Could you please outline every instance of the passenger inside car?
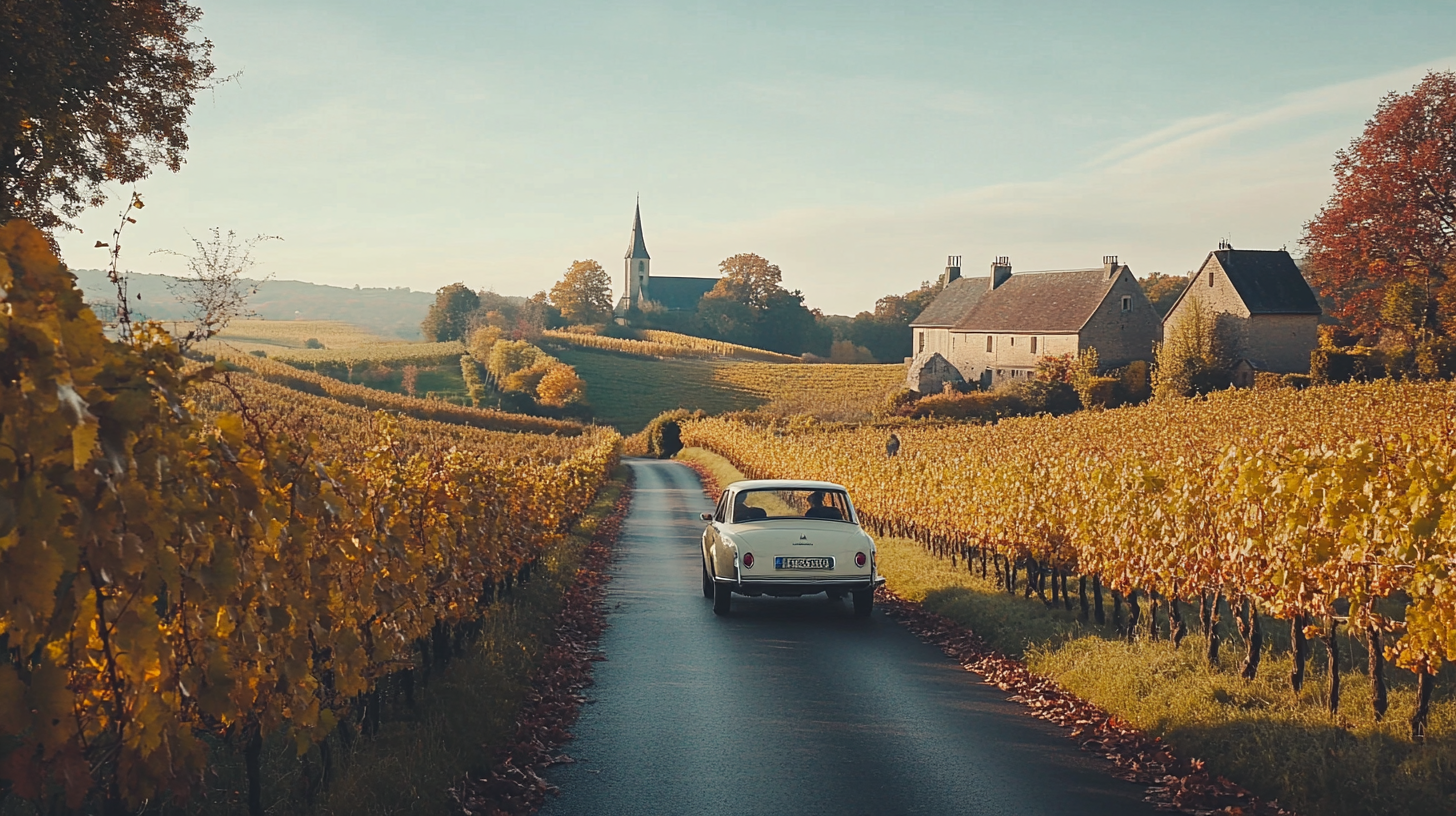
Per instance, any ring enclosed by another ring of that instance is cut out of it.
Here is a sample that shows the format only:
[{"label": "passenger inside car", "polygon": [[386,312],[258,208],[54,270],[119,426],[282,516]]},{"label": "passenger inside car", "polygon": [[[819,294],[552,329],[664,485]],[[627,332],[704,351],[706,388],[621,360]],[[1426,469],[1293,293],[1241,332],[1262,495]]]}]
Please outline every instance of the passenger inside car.
[{"label": "passenger inside car", "polygon": [[809,507],[803,516],[807,518],[818,518],[836,520],[844,520],[841,513],[837,508],[824,505],[825,495],[823,491],[815,491],[808,497]]},{"label": "passenger inside car", "polygon": [[746,503],[749,493],[739,493],[736,498],[733,516],[733,523],[739,523],[767,518],[767,511],[760,507],[751,506]]}]

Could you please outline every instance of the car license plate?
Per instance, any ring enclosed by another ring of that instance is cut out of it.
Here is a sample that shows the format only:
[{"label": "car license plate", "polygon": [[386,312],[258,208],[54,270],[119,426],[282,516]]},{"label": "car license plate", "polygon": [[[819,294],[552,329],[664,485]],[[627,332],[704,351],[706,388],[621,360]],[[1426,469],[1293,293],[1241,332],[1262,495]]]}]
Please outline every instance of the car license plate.
[{"label": "car license plate", "polygon": [[782,570],[830,570],[834,568],[834,559],[830,557],[797,557],[775,556],[775,569]]}]

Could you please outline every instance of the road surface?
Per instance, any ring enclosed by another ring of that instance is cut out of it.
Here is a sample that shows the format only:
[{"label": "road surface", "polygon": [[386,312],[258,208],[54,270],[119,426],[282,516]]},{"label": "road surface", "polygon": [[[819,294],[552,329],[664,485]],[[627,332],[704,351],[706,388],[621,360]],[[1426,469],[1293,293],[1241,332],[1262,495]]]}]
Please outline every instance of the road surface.
[{"label": "road surface", "polygon": [[607,597],[609,627],[600,644],[608,660],[596,664],[595,684],[565,752],[577,762],[551,768],[547,778],[562,790],[541,812],[555,816],[629,816],[637,814],[1019,814],[1154,814],[1138,786],[1109,776],[1109,763],[1081,751],[1054,726],[1033,717],[877,610],[869,619],[854,619],[849,601],[830,602],[823,595],[784,599],[734,597],[732,616],[717,618],[700,590],[700,512],[711,509],[694,472],[680,463],[632,460],[636,486]]}]

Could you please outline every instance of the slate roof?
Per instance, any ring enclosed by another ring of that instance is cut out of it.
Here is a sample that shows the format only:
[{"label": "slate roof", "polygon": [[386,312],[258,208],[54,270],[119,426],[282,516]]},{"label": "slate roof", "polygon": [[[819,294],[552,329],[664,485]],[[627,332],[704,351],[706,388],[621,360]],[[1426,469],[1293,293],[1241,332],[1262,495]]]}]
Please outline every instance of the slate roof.
[{"label": "slate roof", "polygon": [[701,297],[711,291],[719,278],[663,277],[653,275],[648,278],[646,297],[671,311],[691,311],[696,310]]},{"label": "slate roof", "polygon": [[914,327],[952,327],[972,309],[989,289],[990,277],[966,278],[962,277],[949,283],[910,325]]},{"label": "slate roof", "polygon": [[636,208],[633,226],[627,252],[623,257],[629,259],[645,259],[650,260],[650,256],[647,251],[643,235],[640,214],[640,202]]},{"label": "slate roof", "polygon": [[1322,311],[1313,292],[1288,252],[1283,250],[1254,250],[1222,249],[1209,253],[1217,260],[1251,314],[1298,314],[1320,315]]}]

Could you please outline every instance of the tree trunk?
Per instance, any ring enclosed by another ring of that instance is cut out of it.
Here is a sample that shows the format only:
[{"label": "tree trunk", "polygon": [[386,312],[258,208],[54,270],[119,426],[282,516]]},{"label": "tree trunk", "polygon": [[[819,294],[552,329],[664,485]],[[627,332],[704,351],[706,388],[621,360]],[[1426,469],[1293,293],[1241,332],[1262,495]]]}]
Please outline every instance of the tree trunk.
[{"label": "tree trunk", "polygon": [[1211,601],[1205,604],[1203,608],[1205,637],[1207,646],[1206,651],[1206,660],[1210,666],[1217,666],[1218,662],[1219,639],[1218,628],[1218,617],[1217,608],[1219,601],[1219,594],[1216,592],[1211,594]]},{"label": "tree trunk", "polygon": [[1079,583],[1080,620],[1085,621],[1089,620],[1089,604],[1087,594],[1087,576],[1081,575]]},{"label": "tree trunk", "polygon": [[1182,640],[1186,634],[1186,628],[1181,613],[1179,600],[1174,598],[1169,600],[1168,605],[1169,627],[1169,636],[1175,649],[1179,648]]},{"label": "tree trunk", "polygon": [[1120,635],[1123,631],[1122,610],[1122,594],[1117,590],[1112,590],[1113,605],[1112,624]]},{"label": "tree trunk", "polygon": [[1149,604],[1148,621],[1149,637],[1151,641],[1157,641],[1159,637],[1158,611],[1160,606],[1160,597],[1155,591],[1149,594]]},{"label": "tree trunk", "polygon": [[1052,605],[1057,605],[1060,601],[1058,581],[1059,579],[1059,573],[1054,567],[1051,571],[1051,577],[1050,581],[1051,587],[1051,601]]},{"label": "tree trunk", "polygon": [[1381,721],[1388,708],[1388,701],[1387,690],[1384,675],[1384,659],[1381,634],[1378,628],[1372,627],[1368,630],[1369,648],[1369,673],[1371,685],[1372,704],[1376,722]]},{"label": "tree trunk", "polygon": [[1096,624],[1103,625],[1106,623],[1104,610],[1102,588],[1100,580],[1100,576],[1094,575],[1093,580],[1094,610],[1094,616]]},{"label": "tree trunk", "polygon": [[1339,660],[1339,651],[1337,629],[1337,625],[1333,617],[1327,617],[1327,631],[1324,640],[1328,653],[1329,689],[1329,711],[1332,715],[1338,712],[1340,687]]},{"label": "tree trunk", "polygon": [[1065,611],[1071,611],[1073,608],[1073,603],[1068,592],[1067,579],[1067,575],[1064,571],[1060,577],[1063,602]]},{"label": "tree trunk", "polygon": [[1306,615],[1298,614],[1291,619],[1291,646],[1293,661],[1293,666],[1290,678],[1291,688],[1297,694],[1302,688],[1304,680],[1307,649],[1307,643],[1304,631],[1307,620]]},{"label": "tree trunk", "polygon": [[1141,615],[1141,610],[1138,599],[1138,591],[1135,589],[1128,593],[1127,597],[1129,609],[1128,622],[1128,626],[1126,632],[1127,638],[1130,642],[1136,640],[1138,633],[1138,627]]},{"label": "tree trunk", "polygon": [[1040,572],[1040,565],[1032,557],[1026,557],[1026,581],[1024,593],[1024,597],[1028,599],[1032,596],[1033,592],[1040,592],[1038,585]]},{"label": "tree trunk", "polygon": [[261,774],[260,761],[262,745],[261,732],[257,729],[252,729],[244,749],[244,754],[247,782],[247,803],[249,816],[263,816],[263,809],[261,799]]},{"label": "tree trunk", "polygon": [[1424,743],[1435,676],[1421,671],[1418,675],[1418,688],[1417,707],[1410,720],[1411,738],[1413,742]]},{"label": "tree trunk", "polygon": [[1240,673],[1244,680],[1251,681],[1255,679],[1261,658],[1262,644],[1262,630],[1258,617],[1258,613],[1251,600],[1245,598],[1245,610],[1247,622],[1246,629],[1246,639],[1247,645],[1245,658],[1242,664]]}]

